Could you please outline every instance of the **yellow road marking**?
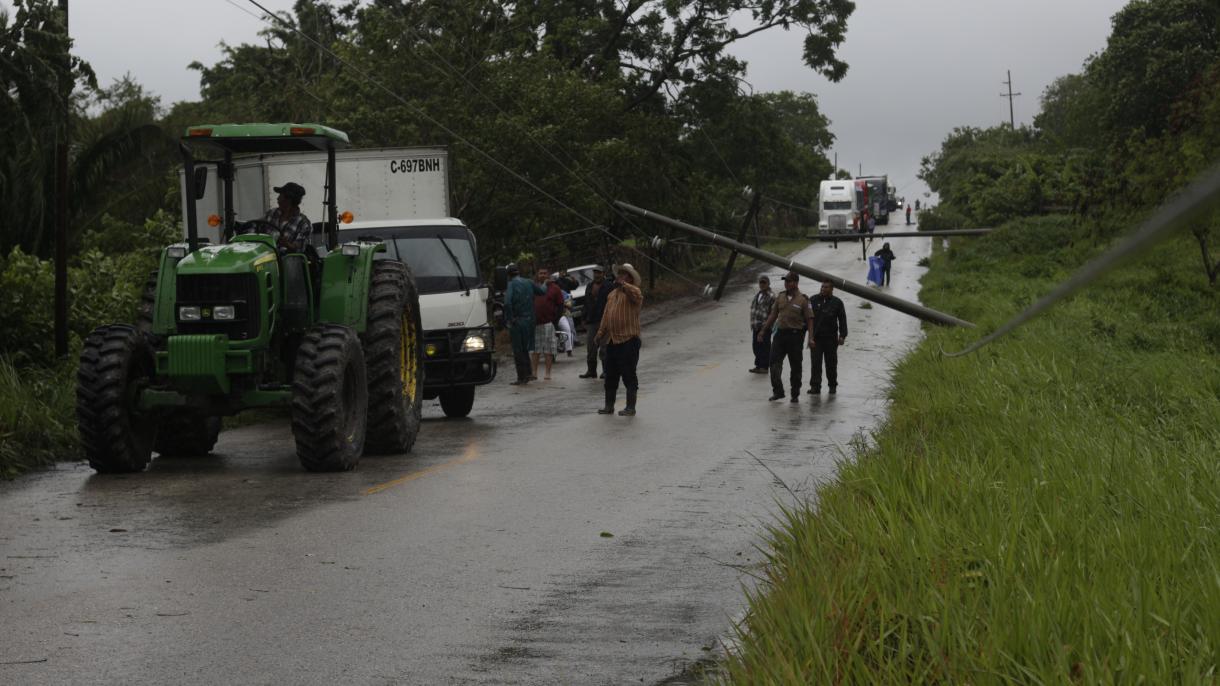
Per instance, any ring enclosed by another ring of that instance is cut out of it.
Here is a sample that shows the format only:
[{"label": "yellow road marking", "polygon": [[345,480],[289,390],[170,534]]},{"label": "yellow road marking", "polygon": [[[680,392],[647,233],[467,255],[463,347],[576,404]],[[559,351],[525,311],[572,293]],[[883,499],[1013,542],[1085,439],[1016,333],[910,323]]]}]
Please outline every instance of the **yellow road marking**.
[{"label": "yellow road marking", "polygon": [[369,488],[364,491],[364,495],[372,495],[386,490],[451,468],[477,459],[481,456],[477,446],[470,445],[462,456],[443,463],[426,468]]},{"label": "yellow road marking", "polygon": [[710,363],[706,365],[702,365],[698,371],[698,373],[701,373],[713,370],[720,366],[719,361],[714,363]]}]

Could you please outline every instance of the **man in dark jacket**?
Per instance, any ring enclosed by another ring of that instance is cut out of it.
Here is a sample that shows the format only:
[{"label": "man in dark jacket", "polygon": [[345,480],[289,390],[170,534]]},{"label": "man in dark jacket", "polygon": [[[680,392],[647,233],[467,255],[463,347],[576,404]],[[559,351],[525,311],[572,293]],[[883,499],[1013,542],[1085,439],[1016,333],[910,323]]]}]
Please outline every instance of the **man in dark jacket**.
[{"label": "man in dark jacket", "polygon": [[[620,286],[615,279],[605,279],[602,274],[602,284],[597,291],[596,296],[590,295],[587,289],[582,317],[586,319],[587,338],[592,339],[598,328],[605,311],[610,293]],[[606,347],[591,341],[590,346],[588,362],[589,375],[582,375],[581,378],[597,378],[596,361],[600,359],[604,368],[606,352]],[[605,378],[604,370],[600,377]],[[597,319],[588,319],[595,316]]]},{"label": "man in dark jacket", "polygon": [[895,253],[890,249],[890,245],[887,241],[881,249],[876,252],[875,256],[881,258],[882,262],[882,282],[880,285],[888,286],[890,283],[890,277],[891,265],[896,257]]},{"label": "man in dark jacket", "polygon": [[844,302],[833,295],[833,284],[829,281],[823,281],[819,294],[813,297],[810,302],[813,313],[813,343],[811,347],[811,365],[812,369],[809,393],[815,395],[821,392],[822,362],[825,361],[827,380],[830,394],[835,394],[837,389],[837,348],[844,343],[848,332]]},{"label": "man in dark jacket", "polygon": [[598,378],[598,364],[600,345],[594,338],[601,321],[608,295],[610,284],[604,279],[604,270],[600,265],[592,268],[593,279],[586,287],[582,312],[582,319],[586,329],[587,351],[587,371],[579,378]]}]

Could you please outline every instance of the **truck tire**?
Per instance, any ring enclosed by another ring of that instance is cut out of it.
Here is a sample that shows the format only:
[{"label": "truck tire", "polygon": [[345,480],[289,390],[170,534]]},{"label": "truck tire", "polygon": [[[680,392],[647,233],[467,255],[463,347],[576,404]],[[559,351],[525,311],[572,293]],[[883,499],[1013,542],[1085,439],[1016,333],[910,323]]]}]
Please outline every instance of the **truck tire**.
[{"label": "truck tire", "polygon": [[191,457],[200,457],[208,455],[216,444],[221,428],[221,418],[217,416],[207,416],[194,411],[178,410],[158,418],[159,428],[153,450],[162,456]]},{"label": "truck tire", "polygon": [[351,328],[332,324],[323,324],[311,328],[304,336],[295,358],[292,405],[292,429],[299,459],[306,470],[317,472],[345,471],[353,468],[358,462],[365,445],[369,399],[364,355],[357,335]]},{"label": "truck tire", "polygon": [[77,420],[82,446],[90,465],[99,473],[128,473],[143,471],[151,460],[157,428],[154,418],[138,411],[136,404],[140,390],[151,382],[155,372],[154,350],[146,335],[130,325],[111,325],[97,328],[86,338],[81,354],[77,377]]},{"label": "truck tire", "polygon": [[469,415],[474,403],[476,392],[476,386],[469,386],[456,388],[440,392],[439,396],[440,404],[445,415],[450,418],[463,418]]},{"label": "truck tire", "polygon": [[410,451],[419,432],[422,412],[423,371],[419,299],[413,278],[407,265],[397,260],[376,260],[374,264],[369,293],[367,328],[362,338],[369,382],[369,404],[367,452],[371,454],[398,454]]}]

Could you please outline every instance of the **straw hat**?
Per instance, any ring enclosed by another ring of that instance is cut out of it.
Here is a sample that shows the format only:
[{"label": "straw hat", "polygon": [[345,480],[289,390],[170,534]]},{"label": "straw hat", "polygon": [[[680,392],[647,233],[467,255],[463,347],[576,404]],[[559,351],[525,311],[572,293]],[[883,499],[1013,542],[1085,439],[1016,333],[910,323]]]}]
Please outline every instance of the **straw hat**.
[{"label": "straw hat", "polygon": [[641,284],[641,279],[637,270],[629,263],[624,263],[619,265],[615,269],[615,274],[627,273],[632,277],[633,283],[637,286]]}]

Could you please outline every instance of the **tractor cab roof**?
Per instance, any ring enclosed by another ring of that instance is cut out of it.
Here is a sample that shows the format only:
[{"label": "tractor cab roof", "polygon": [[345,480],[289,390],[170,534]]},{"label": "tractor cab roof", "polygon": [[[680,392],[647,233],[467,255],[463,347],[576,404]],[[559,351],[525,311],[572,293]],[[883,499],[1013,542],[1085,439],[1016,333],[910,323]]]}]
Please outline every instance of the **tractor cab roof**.
[{"label": "tractor cab roof", "polygon": [[316,123],[253,123],[249,124],[232,124],[202,125],[188,127],[181,140],[192,145],[205,145],[236,153],[257,153],[311,151],[346,148],[350,141],[345,132]]}]

